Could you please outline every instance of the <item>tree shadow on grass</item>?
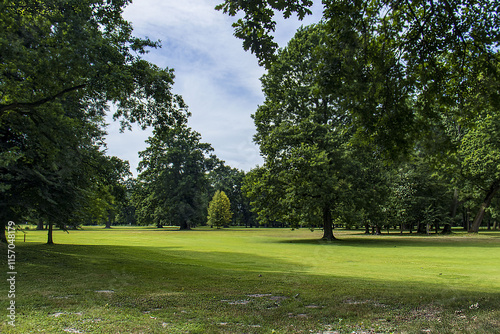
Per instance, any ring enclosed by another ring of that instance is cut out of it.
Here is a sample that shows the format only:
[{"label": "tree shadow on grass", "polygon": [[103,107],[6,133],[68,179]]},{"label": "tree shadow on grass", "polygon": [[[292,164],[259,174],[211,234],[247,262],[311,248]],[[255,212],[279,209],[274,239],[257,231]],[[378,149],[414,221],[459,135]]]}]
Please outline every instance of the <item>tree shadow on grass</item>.
[{"label": "tree shadow on grass", "polygon": [[403,247],[469,247],[496,248],[500,247],[500,240],[495,237],[491,238],[475,238],[474,236],[468,237],[459,236],[455,237],[451,236],[433,236],[417,235],[413,236],[389,235],[376,236],[372,235],[360,235],[358,236],[338,236],[336,240],[310,239],[285,239],[277,241],[279,243],[288,243],[301,244],[320,245],[343,246],[370,247],[382,248]]},{"label": "tree shadow on grass", "polygon": [[[212,280],[215,285],[223,277],[239,276],[259,281],[263,276],[266,281],[271,276],[286,280],[288,276],[299,276],[306,281],[308,277],[321,277],[325,280],[358,280],[368,286],[379,284],[370,279],[355,277],[314,275],[307,264],[284,260],[271,255],[267,256],[234,252],[205,252],[181,250],[173,247],[148,247],[65,245],[26,244],[18,247],[17,268],[20,275],[20,281],[30,281],[31,285],[44,280],[48,286],[56,288],[61,281],[68,281],[80,286],[86,283],[101,289],[114,287],[102,287],[100,282],[115,280],[117,275],[129,276],[129,280],[136,280],[139,284],[145,280],[154,282],[169,281],[189,282],[196,286],[205,286],[203,280]],[[357,240],[342,240],[331,242],[315,240],[288,241],[297,244],[367,246]],[[371,241],[373,247],[378,247],[377,241]],[[225,280],[224,284],[231,284],[235,282]],[[154,288],[156,283],[152,283],[150,288]],[[57,281],[51,282],[55,277]]]},{"label": "tree shadow on grass", "polygon": [[[276,258],[272,255],[264,256],[239,252],[204,252],[165,247],[104,246],[27,244],[18,246],[18,277],[19,291],[24,291],[18,301],[24,318],[28,319],[36,309],[42,309],[48,320],[59,321],[52,315],[56,312],[75,312],[111,309],[103,318],[137,313],[147,319],[153,319],[157,313],[172,320],[184,314],[192,321],[206,322],[210,319],[222,319],[219,313],[224,312],[224,321],[242,322],[246,319],[257,319],[271,323],[277,319],[285,319],[285,323],[295,320],[291,315],[304,314],[307,318],[297,318],[297,325],[305,321],[322,323],[333,316],[352,320],[390,317],[407,321],[421,321],[413,318],[435,315],[441,317],[444,313],[456,318],[455,310],[470,317],[475,315],[475,309],[469,309],[477,303],[479,310],[494,310],[500,297],[500,292],[489,293],[472,288],[460,290],[431,282],[399,281],[330,275],[320,275],[310,272],[307,266]],[[330,242],[315,240],[286,240],[296,244],[357,245],[365,240],[346,239]],[[266,297],[250,297],[257,294],[269,294],[280,299],[277,303]],[[113,324],[116,319],[110,318],[101,322]],[[377,247],[379,240],[370,240],[372,247]],[[194,314],[201,314],[200,320],[195,318]]]}]

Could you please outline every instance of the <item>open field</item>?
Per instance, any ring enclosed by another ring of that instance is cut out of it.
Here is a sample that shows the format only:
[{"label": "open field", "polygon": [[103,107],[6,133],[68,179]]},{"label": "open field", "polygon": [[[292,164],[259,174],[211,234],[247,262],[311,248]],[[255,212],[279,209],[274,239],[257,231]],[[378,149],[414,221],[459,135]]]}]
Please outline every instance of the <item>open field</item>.
[{"label": "open field", "polygon": [[[97,226],[78,231],[54,232],[55,246],[45,246],[46,232],[29,230],[24,243],[22,232],[17,233],[16,256],[16,327],[14,331],[2,318],[0,333],[336,333],[500,333],[500,233],[491,232],[473,236],[462,233],[445,236],[390,235],[366,236],[359,231],[335,231],[338,242],[319,241],[321,231],[277,229],[217,229],[201,228],[190,231],[136,227],[116,227],[108,231]],[[6,284],[0,294],[2,309],[8,304]],[[6,248],[2,247],[1,267],[6,268]]]}]

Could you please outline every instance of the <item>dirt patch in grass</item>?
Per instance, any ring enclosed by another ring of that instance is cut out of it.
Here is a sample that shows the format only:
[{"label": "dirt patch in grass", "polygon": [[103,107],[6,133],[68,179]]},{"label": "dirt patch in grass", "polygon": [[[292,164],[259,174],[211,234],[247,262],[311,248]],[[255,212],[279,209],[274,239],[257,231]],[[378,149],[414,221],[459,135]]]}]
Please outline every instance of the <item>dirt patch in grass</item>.
[{"label": "dirt patch in grass", "polygon": [[351,305],[369,305],[377,307],[381,307],[384,308],[388,306],[386,305],[373,300],[359,300],[347,299],[343,301],[344,304]]},{"label": "dirt patch in grass", "polygon": [[115,291],[111,290],[97,290],[94,292],[98,293],[109,294],[115,293]]},{"label": "dirt patch in grass", "polygon": [[246,296],[249,296],[247,297],[255,298],[259,298],[268,297],[272,296],[272,294],[251,294]]}]

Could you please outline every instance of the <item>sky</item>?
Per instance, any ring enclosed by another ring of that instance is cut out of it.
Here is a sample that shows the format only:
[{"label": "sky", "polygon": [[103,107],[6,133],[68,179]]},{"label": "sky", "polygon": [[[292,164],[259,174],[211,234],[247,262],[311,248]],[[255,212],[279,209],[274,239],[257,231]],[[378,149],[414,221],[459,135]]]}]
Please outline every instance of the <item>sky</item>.
[{"label": "sky", "polygon": [[[235,19],[213,9],[223,0],[135,0],[132,4],[126,7],[123,15],[133,26],[135,36],[161,40],[162,48],[152,50],[143,58],[161,67],[174,69],[175,77],[173,92],[182,96],[192,115],[189,121],[190,128],[202,135],[202,142],[211,144],[214,149],[214,153],[228,165],[241,170],[247,171],[263,163],[258,147],[253,142],[255,128],[251,116],[264,99],[261,87],[260,78],[266,71],[258,65],[256,57],[243,49],[241,40],[234,38],[232,24]],[[136,169],[140,160],[138,153],[147,147],[145,141],[151,134],[151,130],[143,131],[138,127],[120,134],[118,123],[109,118],[108,136],[106,140],[109,154],[130,162],[132,174],[137,175]],[[312,15],[301,21],[293,18],[286,20],[279,19],[274,37],[281,47],[285,46],[298,27],[317,22],[321,15],[321,7],[314,6]]]}]

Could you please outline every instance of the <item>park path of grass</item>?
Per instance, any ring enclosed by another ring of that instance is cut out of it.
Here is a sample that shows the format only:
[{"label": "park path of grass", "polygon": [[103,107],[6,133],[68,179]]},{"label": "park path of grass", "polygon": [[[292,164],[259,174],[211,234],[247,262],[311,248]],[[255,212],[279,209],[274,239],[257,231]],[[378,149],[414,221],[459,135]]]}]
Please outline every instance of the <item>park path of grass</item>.
[{"label": "park path of grass", "polygon": [[[355,323],[385,318],[406,319],[400,328],[430,326],[419,322],[433,322],[434,328],[451,328],[450,332],[494,332],[498,323],[491,319],[499,316],[497,305],[500,288],[500,235],[495,233],[476,236],[457,234],[450,236],[364,236],[357,232],[337,231],[338,242],[320,242],[321,231],[277,229],[198,229],[191,231],[177,231],[165,229],[117,227],[109,230],[97,228],[55,233],[55,246],[42,245],[47,235],[42,231],[27,231],[27,243],[22,242],[22,234],[18,233],[20,288],[32,296],[18,298],[25,318],[20,320],[25,329],[41,327],[63,329],[82,316],[68,316],[66,325],[61,319],[47,316],[58,312],[89,315],[91,319],[107,318],[93,327],[88,323],[78,323],[84,332],[104,333],[118,323],[126,329],[122,332],[214,332],[238,332],[241,324],[247,323],[247,332],[265,333],[272,329],[285,333],[294,332],[283,328],[292,324],[297,331],[335,328],[341,331],[338,319],[345,319],[344,330],[351,333]],[[482,306],[475,319],[482,319],[481,326],[466,324],[453,314],[479,302]],[[266,298],[256,300],[248,295],[266,294],[287,300],[274,309],[265,304]],[[168,320],[154,326],[142,316],[154,312]],[[426,309],[424,319],[412,318],[411,314],[420,307]],[[398,327],[377,324],[380,332],[397,331]],[[252,299],[250,304],[221,304],[222,300],[237,301]],[[111,295],[101,294],[94,291],[113,291]],[[194,322],[187,327],[185,316]],[[429,314],[443,314],[426,320]],[[383,310],[378,305],[392,305]],[[319,306],[305,310],[306,305]],[[306,314],[303,319],[293,315]]]}]

